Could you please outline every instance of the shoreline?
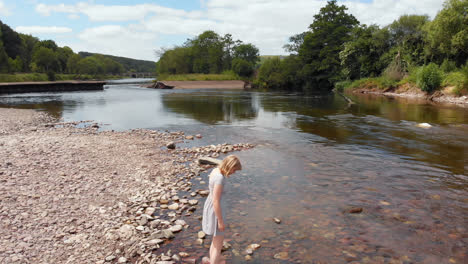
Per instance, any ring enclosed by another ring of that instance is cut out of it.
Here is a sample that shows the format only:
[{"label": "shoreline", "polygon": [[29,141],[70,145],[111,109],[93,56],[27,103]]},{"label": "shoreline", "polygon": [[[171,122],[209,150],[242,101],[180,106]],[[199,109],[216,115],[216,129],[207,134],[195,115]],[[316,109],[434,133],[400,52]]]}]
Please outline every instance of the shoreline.
[{"label": "shoreline", "polygon": [[429,94],[409,85],[404,85],[396,88],[389,88],[384,90],[375,88],[358,88],[351,90],[345,90],[345,93],[360,94],[369,94],[385,96],[392,97],[397,97],[409,99],[422,100],[439,104],[443,104],[454,105],[461,107],[468,107],[468,96],[455,96],[449,93],[455,87],[446,87],[442,89]]},{"label": "shoreline", "polygon": [[[154,263],[158,261],[177,261],[198,262],[201,256],[191,254],[189,247],[182,252],[164,249],[172,244],[171,240],[177,241],[177,232],[193,232],[193,241],[197,240],[197,230],[193,223],[199,223],[193,212],[201,211],[207,186],[202,190],[193,190],[192,180],[213,166],[197,164],[197,159],[202,156],[217,157],[226,153],[252,148],[250,144],[223,145],[187,148],[177,146],[173,151],[165,146],[171,141],[177,144],[197,139],[182,132],[163,132],[141,129],[119,132],[98,130],[100,125],[89,121],[77,122],[61,122],[42,112],[8,108],[0,108],[0,155],[7,158],[0,164],[0,240],[0,263],[7,263],[100,263],[109,262],[134,263],[145,260]],[[194,243],[193,247],[203,248],[202,244]]]},{"label": "shoreline", "polygon": [[174,89],[244,89],[245,86],[245,82],[240,80],[231,80],[217,81],[219,80],[213,81],[165,81],[163,80],[159,82],[161,82],[168,86],[174,86],[173,90]]}]

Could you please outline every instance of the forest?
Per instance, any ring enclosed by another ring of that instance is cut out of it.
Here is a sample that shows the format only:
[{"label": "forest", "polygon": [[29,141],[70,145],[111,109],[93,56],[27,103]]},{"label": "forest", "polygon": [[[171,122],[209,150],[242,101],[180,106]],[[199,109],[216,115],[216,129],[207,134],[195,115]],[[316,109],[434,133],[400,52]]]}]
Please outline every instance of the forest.
[{"label": "forest", "polygon": [[291,54],[283,59],[275,58],[267,60],[259,67],[257,75],[254,81],[257,87],[269,89],[282,89],[312,91],[329,91],[334,88],[343,89],[368,85],[383,88],[399,85],[406,82],[415,84],[422,89],[429,92],[438,88],[442,85],[456,85],[456,93],[466,93],[468,86],[468,0],[447,0],[433,21],[426,15],[403,15],[387,26],[369,25],[362,24],[352,15],[348,13],[346,6],[339,6],[335,0],[327,3],[314,18],[307,31],[291,36],[288,43],[284,48]]},{"label": "forest", "polygon": [[[42,73],[47,74],[49,80],[55,80],[55,74],[74,74],[73,78],[81,79],[81,75],[94,77],[101,75],[119,75],[128,72],[155,72],[155,62],[136,60],[128,58],[83,52],[76,53],[70,48],[66,46],[60,47],[52,40],[40,40],[36,37],[26,34],[18,33],[5,24],[0,21],[0,71],[3,75],[0,79],[4,79],[8,81],[21,81],[21,75],[13,76],[12,73]],[[26,80],[36,80],[34,75],[30,76],[26,75]]]}]

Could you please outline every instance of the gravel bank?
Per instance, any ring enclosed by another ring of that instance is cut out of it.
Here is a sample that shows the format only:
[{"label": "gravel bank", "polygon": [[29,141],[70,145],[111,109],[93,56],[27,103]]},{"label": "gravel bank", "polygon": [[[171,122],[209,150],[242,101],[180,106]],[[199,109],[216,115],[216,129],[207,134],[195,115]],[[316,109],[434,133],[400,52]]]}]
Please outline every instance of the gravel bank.
[{"label": "gravel bank", "polygon": [[196,201],[206,192],[191,189],[191,179],[210,167],[196,164],[197,158],[203,155],[216,157],[220,154],[250,148],[250,144],[208,146],[200,148],[167,150],[166,146],[169,141],[177,143],[187,140],[183,132],[166,133],[147,130],[135,130],[123,132],[99,131],[97,124],[85,123],[85,128],[76,128],[77,123],[60,123],[45,114],[31,110],[0,109],[0,200],[0,263],[157,263],[161,261],[176,262],[183,260],[191,261],[189,252],[158,252],[159,245],[166,243],[180,232],[190,228],[181,217],[187,217],[202,204]]}]

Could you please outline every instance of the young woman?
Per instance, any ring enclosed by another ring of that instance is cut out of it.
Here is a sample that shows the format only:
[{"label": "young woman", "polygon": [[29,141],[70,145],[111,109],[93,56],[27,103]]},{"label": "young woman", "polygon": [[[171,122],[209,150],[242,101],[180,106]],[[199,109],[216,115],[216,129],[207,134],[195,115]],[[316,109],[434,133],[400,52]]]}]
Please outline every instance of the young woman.
[{"label": "young woman", "polygon": [[228,178],[238,170],[242,169],[240,161],[235,155],[229,155],[222,161],[220,165],[211,172],[209,176],[209,188],[210,192],[204,204],[202,227],[204,232],[209,235],[213,235],[213,239],[210,248],[210,256],[209,263],[214,264],[222,263],[221,252],[223,245],[225,226],[225,217],[226,207],[224,202],[223,204],[223,191],[226,180]]}]

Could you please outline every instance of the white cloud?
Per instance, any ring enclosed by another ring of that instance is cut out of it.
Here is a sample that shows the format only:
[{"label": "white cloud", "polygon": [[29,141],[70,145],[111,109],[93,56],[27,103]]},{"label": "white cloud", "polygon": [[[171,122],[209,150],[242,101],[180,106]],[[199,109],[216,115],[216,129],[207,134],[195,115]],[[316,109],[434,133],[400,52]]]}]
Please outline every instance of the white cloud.
[{"label": "white cloud", "polygon": [[71,47],[75,52],[81,51],[85,51],[135,58],[147,60],[155,60],[154,52],[156,41],[156,35],[152,33],[138,30],[133,24],[126,27],[115,25],[107,25],[87,29],[77,35],[80,42],[70,43],[63,43],[66,45]]},{"label": "white cloud", "polygon": [[[134,27],[138,29],[139,35],[148,36],[154,41],[159,34],[172,34],[193,36],[209,29],[214,30],[220,34],[232,33],[233,38],[253,43],[260,48],[261,54],[285,54],[282,46],[286,44],[289,36],[305,31],[313,21],[313,16],[319,12],[320,8],[326,5],[326,0],[236,0],[200,0],[203,9],[192,11],[187,11],[154,4],[122,5],[105,5],[81,2],[74,5],[67,5],[63,4],[55,5],[37,4],[36,11],[43,15],[50,15],[54,12],[68,13],[73,18],[82,14],[88,17],[90,21],[132,21],[137,23]],[[374,0],[368,3],[361,2],[354,0],[344,0],[337,3],[346,5],[351,13],[362,23],[369,24],[387,25],[403,14],[426,14],[433,18],[442,7],[444,0]],[[110,34],[116,32],[135,39],[134,30],[128,32],[130,27],[110,28],[100,27],[86,30],[79,36],[82,40],[86,39],[88,44],[94,43],[93,48],[97,48],[100,43],[90,41],[94,38],[109,42],[101,37],[106,33],[108,38],[112,38]],[[150,53],[145,56],[152,56],[152,50],[160,48],[153,46],[145,48],[142,44],[140,52],[135,51],[139,58],[143,57],[143,51]],[[126,48],[131,49],[131,45],[127,47],[115,47],[129,55],[135,52],[125,52]],[[130,43],[119,36],[119,41],[130,44]],[[149,41],[143,41],[149,45],[155,45]],[[178,46],[183,43],[173,43]]]},{"label": "white cloud", "polygon": [[44,26],[19,26],[14,29],[17,31],[26,34],[57,34],[68,33],[72,32],[72,29],[67,27],[63,27],[51,26],[50,27]]},{"label": "white cloud", "polygon": [[4,1],[0,1],[0,15],[7,16],[11,15],[11,11],[10,10],[3,2]]}]

